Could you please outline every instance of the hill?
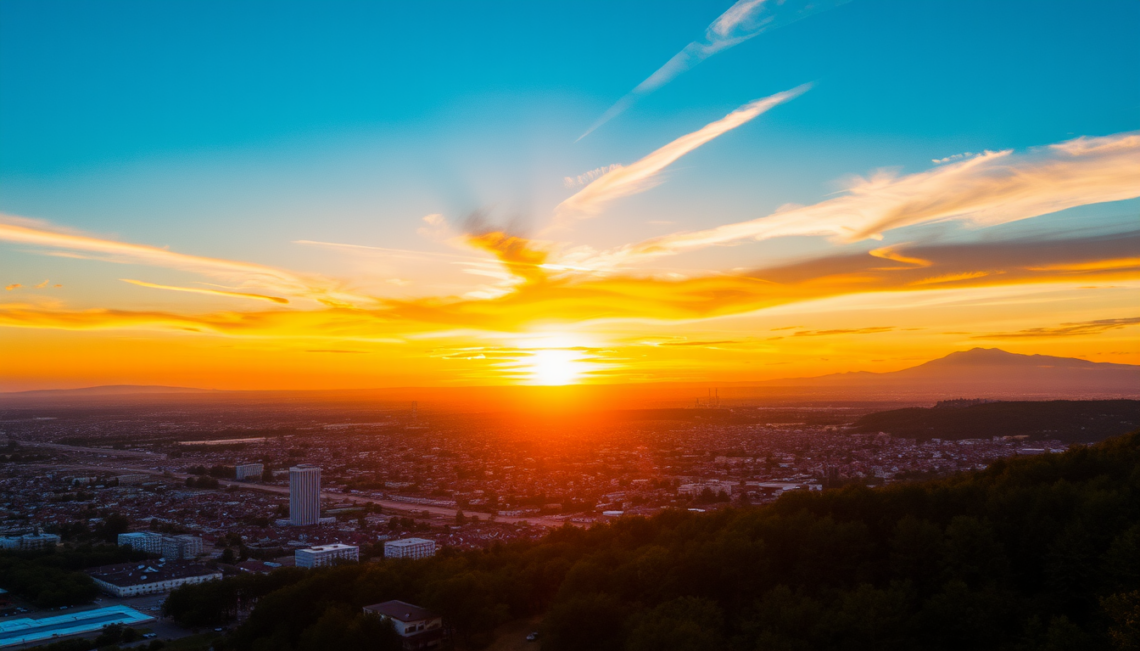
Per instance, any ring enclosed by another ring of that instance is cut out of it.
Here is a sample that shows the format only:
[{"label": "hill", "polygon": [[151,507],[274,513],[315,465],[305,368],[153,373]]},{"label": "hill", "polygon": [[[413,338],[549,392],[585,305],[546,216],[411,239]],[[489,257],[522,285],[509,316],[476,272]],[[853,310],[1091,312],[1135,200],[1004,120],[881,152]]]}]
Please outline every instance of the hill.
[{"label": "hill", "polygon": [[961,407],[907,408],[869,414],[858,419],[854,426],[861,432],[886,432],[894,436],[924,440],[935,438],[955,440],[969,438],[989,438],[999,436],[1027,436],[1031,439],[1050,439],[1073,443],[1090,443],[1116,436],[1140,427],[1140,400],[1112,400],[1108,401],[1044,401],[994,402]]}]

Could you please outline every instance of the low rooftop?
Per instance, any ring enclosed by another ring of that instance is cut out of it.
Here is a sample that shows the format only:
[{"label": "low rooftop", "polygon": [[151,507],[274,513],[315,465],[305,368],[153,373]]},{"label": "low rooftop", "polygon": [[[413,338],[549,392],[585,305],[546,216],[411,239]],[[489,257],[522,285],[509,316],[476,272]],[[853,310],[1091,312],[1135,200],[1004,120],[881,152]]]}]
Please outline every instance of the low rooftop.
[{"label": "low rooftop", "polygon": [[86,571],[93,578],[118,586],[123,587],[183,578],[215,574],[220,572],[199,564],[180,561],[165,561],[155,561],[133,562],[101,566]]},{"label": "low rooftop", "polygon": [[365,606],[364,610],[405,623],[410,622],[438,618],[439,615],[418,606],[397,600],[392,600],[372,605]]}]

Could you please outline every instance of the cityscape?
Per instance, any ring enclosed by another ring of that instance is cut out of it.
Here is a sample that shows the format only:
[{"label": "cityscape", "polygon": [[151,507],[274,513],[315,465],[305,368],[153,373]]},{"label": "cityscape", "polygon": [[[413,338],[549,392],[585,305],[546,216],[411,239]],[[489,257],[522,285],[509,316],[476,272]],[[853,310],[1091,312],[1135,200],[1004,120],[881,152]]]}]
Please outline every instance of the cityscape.
[{"label": "cityscape", "polygon": [[528,1],[0,0],[0,651],[1140,651],[1140,25],[1138,0],[714,0]]}]

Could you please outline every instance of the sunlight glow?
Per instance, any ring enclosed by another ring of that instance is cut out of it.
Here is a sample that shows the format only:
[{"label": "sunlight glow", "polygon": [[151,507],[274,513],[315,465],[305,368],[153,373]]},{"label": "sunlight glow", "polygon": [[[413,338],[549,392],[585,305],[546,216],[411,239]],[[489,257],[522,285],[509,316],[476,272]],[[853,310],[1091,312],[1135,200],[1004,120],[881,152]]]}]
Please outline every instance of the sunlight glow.
[{"label": "sunlight glow", "polygon": [[590,369],[591,365],[584,361],[582,352],[573,350],[557,349],[542,349],[532,353],[528,359],[523,360],[523,368],[526,372],[526,382],[535,385],[559,386],[577,383]]}]

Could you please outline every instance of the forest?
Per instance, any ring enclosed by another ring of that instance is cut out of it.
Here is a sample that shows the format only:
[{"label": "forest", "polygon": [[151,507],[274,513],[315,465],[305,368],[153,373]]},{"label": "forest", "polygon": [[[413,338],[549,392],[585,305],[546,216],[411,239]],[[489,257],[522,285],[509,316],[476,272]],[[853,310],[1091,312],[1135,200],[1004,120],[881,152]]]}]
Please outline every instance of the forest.
[{"label": "forest", "polygon": [[389,631],[361,611],[363,605],[398,598],[442,613],[456,648],[479,648],[491,644],[498,624],[539,614],[542,650],[648,651],[869,649],[1124,650],[1140,646],[1140,431],[1090,446],[1075,446],[1065,453],[998,461],[986,469],[929,482],[787,494],[772,505],[702,513],[669,511],[652,518],[626,518],[587,530],[565,527],[538,541],[464,553],[446,550],[430,559],[345,565],[314,571],[283,569],[266,576],[242,576],[176,590],[165,604],[166,614],[189,626],[222,625],[248,614],[226,639],[223,647],[236,651],[399,648]]},{"label": "forest", "polygon": [[1140,427],[1140,400],[1054,400],[1050,401],[1000,401],[959,407],[907,408],[869,414],[855,421],[856,429],[863,432],[885,432],[897,437],[917,439],[921,441],[937,438],[948,440],[1002,436],[1025,436],[1031,439],[1058,440],[1071,443],[1090,443],[1126,433]]}]

